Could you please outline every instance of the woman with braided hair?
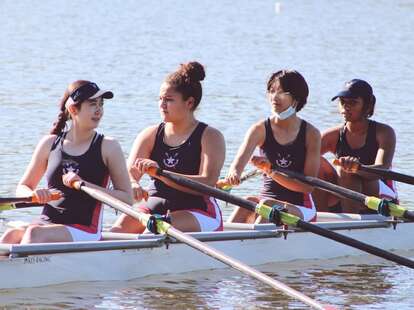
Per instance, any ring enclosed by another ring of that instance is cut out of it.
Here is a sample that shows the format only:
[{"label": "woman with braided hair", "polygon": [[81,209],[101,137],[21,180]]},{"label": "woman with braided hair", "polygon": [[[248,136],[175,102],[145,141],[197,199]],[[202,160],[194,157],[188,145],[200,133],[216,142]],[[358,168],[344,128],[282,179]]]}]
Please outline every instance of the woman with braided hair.
[{"label": "woman with braided hair", "polygon": [[[205,72],[203,66],[196,61],[181,65],[175,72],[168,75],[161,86],[158,104],[162,120],[160,124],[148,127],[139,133],[133,145],[128,161],[128,165],[135,201],[141,201],[144,191],[138,183],[143,175],[151,167],[162,168],[191,179],[209,185],[214,186],[219,177],[225,156],[225,145],[223,136],[218,130],[196,119],[194,113],[202,98],[202,87],[200,82],[205,78]],[[149,197],[147,201],[140,203],[138,207],[139,211],[152,214],[165,215],[170,211],[170,219],[173,226],[182,231],[213,231],[222,230],[222,217],[220,209],[214,198],[201,195],[190,190],[177,185],[165,178],[157,176],[152,178],[148,193]],[[112,228],[113,232],[141,233],[146,229],[141,223],[126,215],[121,215]]]},{"label": "woman with braided hair", "polygon": [[[121,148],[118,142],[95,131],[103,115],[103,99],[111,99],[114,94],[110,91],[100,90],[96,84],[89,81],[79,80],[70,84],[60,103],[60,113],[49,135],[44,136],[38,144],[31,161],[17,188],[17,195],[28,196],[34,195],[40,203],[45,204],[41,218],[26,227],[17,228],[6,231],[0,240],[3,243],[27,243],[73,241],[95,241],[101,238],[102,217],[103,211],[101,204],[86,194],[71,188],[72,183],[76,181],[84,182],[89,186],[98,188],[127,203],[132,203],[132,194],[125,162]],[[60,201],[51,201],[51,192],[56,189],[62,192],[64,196]],[[42,176],[46,174],[47,188],[37,188]],[[105,187],[111,177],[114,189],[110,190]],[[71,119],[71,127],[66,131],[66,122]],[[60,209],[50,206],[55,203]]]}]

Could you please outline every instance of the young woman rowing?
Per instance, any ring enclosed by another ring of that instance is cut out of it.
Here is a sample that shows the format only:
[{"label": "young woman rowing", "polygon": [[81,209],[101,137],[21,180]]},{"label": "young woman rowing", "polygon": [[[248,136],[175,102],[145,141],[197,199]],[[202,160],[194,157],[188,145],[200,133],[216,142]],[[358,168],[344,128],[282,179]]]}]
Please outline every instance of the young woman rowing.
[{"label": "young woman rowing", "polygon": [[[3,243],[27,243],[73,241],[89,241],[100,240],[101,233],[103,208],[101,204],[84,193],[71,188],[73,181],[83,181],[89,186],[98,188],[127,203],[132,203],[132,193],[125,162],[121,148],[117,141],[99,134],[95,131],[103,115],[103,100],[113,98],[113,92],[100,90],[96,84],[88,81],[79,80],[70,84],[60,103],[60,113],[50,135],[45,136],[38,144],[31,161],[17,188],[17,194],[23,196],[35,195],[40,203],[46,204],[39,220],[27,227],[13,229],[6,231],[0,240]],[[64,198],[56,202],[51,201],[51,193],[57,189],[64,194]],[[47,188],[37,188],[41,178],[46,173]],[[113,181],[113,190],[106,189],[109,178]],[[66,122],[69,118],[72,122],[70,129],[65,132]],[[63,209],[58,210],[50,205],[56,203]]]},{"label": "young woman rowing", "polygon": [[[235,159],[231,165],[227,178],[230,184],[237,185],[240,181],[241,173],[252,155],[256,147],[260,148],[261,156],[254,156],[251,161],[254,165],[261,167],[263,163],[270,162],[273,167],[278,167],[302,173],[311,176],[316,176],[319,167],[320,147],[320,133],[313,125],[298,117],[296,113],[302,109],[306,103],[309,91],[306,81],[299,72],[291,70],[282,70],[273,74],[267,82],[267,93],[272,111],[272,116],[253,125],[248,131]],[[259,197],[248,197],[255,201],[272,199],[287,202],[287,207],[289,212],[298,216],[307,221],[313,221],[316,216],[316,211],[311,194],[313,188],[269,170],[264,176],[262,188]],[[257,216],[252,212],[237,207],[228,220],[232,222],[255,222]]]},{"label": "young woman rowing", "polygon": [[[218,179],[225,157],[225,145],[223,136],[219,131],[197,120],[194,114],[200,102],[202,95],[201,81],[205,78],[204,67],[196,61],[181,65],[177,71],[167,76],[160,89],[159,106],[162,120],[161,124],[152,126],[145,129],[137,136],[128,160],[128,166],[135,198],[139,202],[143,197],[143,191],[138,182],[149,167],[159,167],[200,182],[213,186]],[[170,219],[173,226],[182,231],[211,231],[222,230],[222,217],[220,209],[215,199],[197,194],[162,177],[151,178],[149,190],[149,199],[138,206],[139,211],[154,214],[165,215],[170,211]],[[119,232],[142,233],[146,228],[140,223],[127,215],[122,215],[112,228],[112,232]]]},{"label": "young woman rowing", "polygon": [[[359,164],[369,165],[373,167],[389,169],[392,163],[396,142],[394,130],[388,125],[374,121],[369,119],[373,114],[376,101],[372,88],[367,82],[359,79],[353,79],[345,84],[344,89],[331,99],[338,102],[339,111],[344,118],[345,123],[329,129],[322,134],[321,154],[334,153],[339,165],[336,170],[326,159],[322,158],[319,177],[353,190],[372,196],[378,196],[392,200],[398,198],[393,181],[379,180],[378,176],[357,170]],[[371,211],[363,205],[347,199],[340,200],[332,195],[318,190],[314,192],[319,210],[335,212],[356,213],[371,213]]]}]

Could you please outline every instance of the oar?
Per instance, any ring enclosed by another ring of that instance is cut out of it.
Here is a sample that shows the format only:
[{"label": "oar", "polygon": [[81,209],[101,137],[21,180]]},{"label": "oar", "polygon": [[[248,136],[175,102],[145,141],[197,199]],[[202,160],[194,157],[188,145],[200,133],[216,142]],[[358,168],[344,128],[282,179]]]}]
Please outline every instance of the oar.
[{"label": "oar", "polygon": [[[159,233],[164,233],[219,261],[256,279],[276,289],[281,291],[290,296],[301,301],[306,304],[316,309],[335,309],[330,306],[325,306],[307,296],[268,276],[227,255],[172,227],[170,224],[161,220],[157,219],[157,229]],[[138,212],[132,209],[131,206],[98,189],[90,187],[81,182],[76,182],[72,185],[78,189],[83,191],[92,197],[110,206],[115,209],[132,217],[146,225],[151,215]]]},{"label": "oar", "polygon": [[[281,174],[299,181],[319,188],[329,192],[337,196],[354,200],[359,202],[363,204],[370,209],[377,211],[381,203],[384,203],[383,199],[378,198],[373,196],[368,196],[361,193],[357,192],[351,190],[328,182],[315,177],[308,176],[288,170],[280,168],[275,168],[274,172]],[[387,203],[389,207],[390,211],[390,215],[397,217],[406,219],[410,220],[414,220],[414,211],[408,209],[399,205],[388,201]]]},{"label": "oar", "polygon": [[[394,262],[414,269],[414,262],[406,258],[351,238],[310,223],[304,221],[294,215],[284,212],[280,212],[281,221],[285,224],[298,227],[302,229],[355,248],[360,250]],[[157,175],[165,177],[179,185],[189,188],[193,190],[239,206],[248,210],[255,212],[271,222],[273,222],[271,215],[272,207],[260,203],[258,204],[204,184],[195,181],[172,173],[171,172],[159,169],[149,170],[149,174],[153,176]]]},{"label": "oar", "polygon": [[45,206],[43,204],[33,203],[0,203],[0,211],[4,211],[18,209],[36,207],[41,207]]},{"label": "oar", "polygon": [[[259,170],[261,169],[254,169],[246,173],[243,173],[240,179],[240,183],[242,183],[247,180],[255,176],[262,174],[263,173]],[[217,181],[216,186],[216,187],[229,192],[234,187],[228,183],[226,179],[221,179]]]},{"label": "oar", "polygon": [[[36,196],[32,195],[33,196],[25,197],[0,197],[0,204],[13,203],[29,202],[30,203],[38,203]],[[57,200],[61,198],[62,196],[63,195],[59,192],[52,192],[51,196],[51,200]]]},{"label": "oar", "polygon": [[[365,165],[359,164],[355,167],[355,171],[362,171],[378,175],[385,179],[392,180],[408,184],[414,185],[414,177],[409,175],[404,174],[390,170],[381,168],[370,167]],[[338,159],[334,159],[333,164],[335,165],[339,165],[339,161]]]}]

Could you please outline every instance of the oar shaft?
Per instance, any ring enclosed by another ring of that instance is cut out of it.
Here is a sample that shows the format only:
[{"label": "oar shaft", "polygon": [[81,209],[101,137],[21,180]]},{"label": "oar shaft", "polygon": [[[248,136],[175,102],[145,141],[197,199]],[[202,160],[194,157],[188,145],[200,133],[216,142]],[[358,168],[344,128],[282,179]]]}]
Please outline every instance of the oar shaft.
[{"label": "oar shaft", "polygon": [[323,189],[330,192],[335,195],[339,195],[346,198],[358,201],[365,205],[366,195],[359,193],[337,185],[331,183],[320,179],[315,177],[307,176],[286,169],[278,168],[274,169],[279,173],[291,178],[293,178],[303,183]]},{"label": "oar shaft", "polygon": [[385,259],[405,266],[414,269],[414,261],[410,260],[406,258],[395,254],[370,245],[359,241],[341,234],[336,233],[336,232],[324,229],[316,225],[313,225],[307,222],[301,220],[297,222],[297,226],[303,229],[328,238],[336,241],[350,246],[369,253]]},{"label": "oar shaft", "polygon": [[169,179],[179,185],[189,188],[207,195],[212,196],[218,199],[237,205],[243,205],[244,208],[249,210],[255,212],[256,207],[255,203],[233,195],[223,191],[204,184],[199,182],[194,181],[190,179],[181,177],[169,172],[164,170],[158,169],[156,173],[160,176],[163,176]]},{"label": "oar shaft", "polygon": [[326,309],[326,307],[316,301],[305,295],[276,280],[233,258],[231,258],[222,252],[216,249],[213,249],[196,239],[184,234],[172,227],[168,229],[168,235],[184,243],[225,264],[262,282],[278,290],[282,291],[288,295],[316,309]]},{"label": "oar shaft", "polygon": [[[391,261],[399,263],[410,268],[414,268],[414,262],[412,261],[381,249],[337,233],[332,232],[328,230],[318,226],[301,220],[295,216],[281,211],[282,222],[286,218],[291,218],[290,224],[294,225],[303,229],[314,233],[350,246]],[[213,188],[195,181],[158,169],[155,174],[163,176],[180,185],[191,189],[214,197],[218,199],[223,200],[254,212],[262,214],[259,210],[263,207],[263,214],[268,213],[269,207],[257,205],[250,201]],[[315,178],[307,177],[288,171],[288,176],[297,175],[296,179],[314,186],[322,185],[326,185],[324,181]],[[343,189],[345,194],[347,194],[347,190]],[[149,172],[154,175],[154,171]],[[268,219],[265,215],[264,217]],[[333,185],[327,182],[326,183]]]},{"label": "oar shaft", "polygon": [[369,167],[364,165],[360,165],[359,170],[375,174],[384,178],[387,179],[408,184],[414,185],[414,177],[412,176],[400,173],[386,169],[377,168],[373,167]]},{"label": "oar shaft", "polygon": [[[38,203],[36,196],[32,195],[34,196],[24,197],[0,197],[0,203],[6,204],[7,203],[16,203],[25,202]],[[62,196],[63,195],[59,192],[53,192],[51,195],[51,200],[57,200],[61,198]]]},{"label": "oar shaft", "polygon": [[[356,171],[363,171],[369,173],[374,174],[383,178],[386,179],[392,180],[404,183],[414,185],[414,177],[412,176],[400,173],[387,169],[372,167],[365,165],[356,163],[354,168],[356,173]],[[340,163],[339,159],[334,159],[333,164],[338,166],[341,164]]]},{"label": "oar shaft", "polygon": [[[192,237],[183,233],[171,226],[165,231],[168,235],[194,248],[211,257],[216,259],[225,264],[251,276],[256,279],[265,283],[276,289],[280,290],[290,296],[295,298],[316,309],[328,309],[325,306],[305,295],[289,287],[278,281],[273,279],[262,273],[250,267],[239,261],[232,258],[217,250],[212,248]],[[83,191],[92,197],[138,220],[144,223],[148,221],[150,215],[140,213],[134,210],[127,204],[100,190],[89,187],[80,183],[78,183],[73,186]]]},{"label": "oar shaft", "polygon": [[44,205],[36,203],[5,203],[7,204],[0,203],[0,211],[5,211],[10,210],[27,208],[36,207],[43,207]]}]

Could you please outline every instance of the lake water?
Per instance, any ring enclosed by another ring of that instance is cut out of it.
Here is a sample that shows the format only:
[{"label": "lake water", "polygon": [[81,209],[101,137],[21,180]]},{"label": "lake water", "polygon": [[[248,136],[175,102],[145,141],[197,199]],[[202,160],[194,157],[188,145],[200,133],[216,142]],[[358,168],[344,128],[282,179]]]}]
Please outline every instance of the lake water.
[{"label": "lake water", "polygon": [[[58,112],[57,103],[67,84],[76,79],[89,79],[115,92],[115,98],[105,106],[105,117],[101,124],[102,132],[119,140],[126,156],[137,133],[149,125],[159,122],[157,96],[161,80],[181,63],[196,59],[205,65],[207,74],[203,87],[204,96],[197,114],[198,118],[223,131],[227,145],[227,158],[222,174],[226,173],[245,132],[251,124],[268,115],[269,109],[265,96],[266,81],[271,73],[282,68],[295,68],[304,75],[310,85],[310,98],[301,115],[323,131],[341,121],[335,105],[329,101],[346,80],[358,77],[371,81],[377,100],[375,119],[390,124],[397,133],[397,147],[393,168],[414,175],[413,112],[411,98],[414,85],[414,0],[330,1],[326,0],[290,1],[169,1],[98,0],[86,1],[23,1],[1,0],[0,5],[0,195],[12,195],[39,138],[48,132]],[[0,305],[8,309],[20,308],[33,309],[132,309],[137,308],[162,309],[175,307],[185,309],[299,308],[304,306],[276,292],[265,293],[267,288],[234,271],[189,274],[165,279],[154,278],[116,283],[76,284],[47,288],[0,292]],[[295,264],[265,268],[270,274],[321,301],[333,303],[349,309],[408,309],[414,307],[414,273],[381,261],[344,261]],[[4,231],[8,221],[27,220],[38,211],[3,212],[0,232]],[[409,185],[398,185],[402,204],[408,206],[414,204]],[[246,182],[234,193],[244,195],[257,191],[258,180]],[[115,218],[114,212],[106,210],[105,221],[107,227]],[[231,209],[223,205],[225,216]]]}]

